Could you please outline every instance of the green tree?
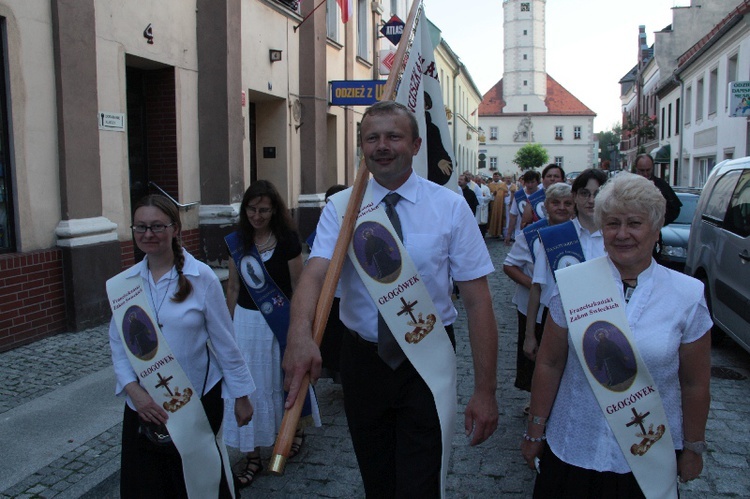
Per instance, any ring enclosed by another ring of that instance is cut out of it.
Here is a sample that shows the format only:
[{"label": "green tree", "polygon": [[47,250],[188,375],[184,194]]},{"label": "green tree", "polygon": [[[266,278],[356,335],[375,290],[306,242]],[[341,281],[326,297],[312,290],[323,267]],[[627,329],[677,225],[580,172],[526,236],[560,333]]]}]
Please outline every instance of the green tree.
[{"label": "green tree", "polygon": [[517,151],[515,158],[512,160],[522,171],[537,168],[547,163],[549,157],[545,148],[537,143],[527,143]]},{"label": "green tree", "polygon": [[621,126],[618,124],[614,124],[611,130],[602,131],[598,133],[599,143],[599,157],[600,163],[606,160],[612,161],[613,157],[613,152],[612,147],[619,150],[621,140],[622,132]]}]

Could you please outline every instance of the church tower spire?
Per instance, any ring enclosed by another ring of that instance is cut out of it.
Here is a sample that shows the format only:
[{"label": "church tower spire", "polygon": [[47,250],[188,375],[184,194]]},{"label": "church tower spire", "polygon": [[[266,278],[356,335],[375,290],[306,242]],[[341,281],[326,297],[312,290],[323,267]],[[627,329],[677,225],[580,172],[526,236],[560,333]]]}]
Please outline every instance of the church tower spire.
[{"label": "church tower spire", "polygon": [[504,113],[544,113],[548,112],[545,102],[547,90],[545,35],[545,14],[546,0],[503,0],[504,20],[504,61],[503,84],[503,99],[506,103]]}]

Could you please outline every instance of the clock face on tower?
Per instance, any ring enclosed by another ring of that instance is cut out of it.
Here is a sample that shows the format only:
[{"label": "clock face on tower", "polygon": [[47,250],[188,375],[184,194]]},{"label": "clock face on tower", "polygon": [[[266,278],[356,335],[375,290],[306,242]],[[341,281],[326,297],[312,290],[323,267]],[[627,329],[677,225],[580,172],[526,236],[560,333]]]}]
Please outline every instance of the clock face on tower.
[{"label": "clock face on tower", "polygon": [[523,12],[527,12],[530,11],[530,3],[526,2],[524,2],[520,4],[522,13]]}]

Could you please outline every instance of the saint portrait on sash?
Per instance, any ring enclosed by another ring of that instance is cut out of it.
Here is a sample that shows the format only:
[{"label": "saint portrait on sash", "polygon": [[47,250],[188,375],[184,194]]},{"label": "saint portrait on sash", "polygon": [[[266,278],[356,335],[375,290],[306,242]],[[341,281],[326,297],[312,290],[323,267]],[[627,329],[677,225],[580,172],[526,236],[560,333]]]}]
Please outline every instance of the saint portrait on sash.
[{"label": "saint portrait on sash", "polygon": [[374,222],[364,222],[355,229],[355,234],[353,239],[354,251],[359,263],[369,276],[378,281],[384,283],[393,282],[401,272],[401,257],[398,245],[393,235],[381,224]]},{"label": "saint portrait on sash", "polygon": [[242,276],[246,284],[253,289],[260,289],[265,283],[265,276],[260,264],[256,258],[251,255],[247,255],[242,258],[240,267]]},{"label": "saint portrait on sash", "polygon": [[155,328],[153,323],[144,310],[138,306],[133,306],[124,314],[122,327],[126,342],[128,348],[132,354],[142,360],[146,361],[152,359],[155,355],[157,350],[158,344]]},{"label": "saint portrait on sash", "polygon": [[615,325],[602,321],[598,321],[591,324],[584,334],[583,343],[587,366],[597,381],[604,387],[610,390],[620,392],[629,388],[633,383],[637,370],[634,353],[624,334]]}]

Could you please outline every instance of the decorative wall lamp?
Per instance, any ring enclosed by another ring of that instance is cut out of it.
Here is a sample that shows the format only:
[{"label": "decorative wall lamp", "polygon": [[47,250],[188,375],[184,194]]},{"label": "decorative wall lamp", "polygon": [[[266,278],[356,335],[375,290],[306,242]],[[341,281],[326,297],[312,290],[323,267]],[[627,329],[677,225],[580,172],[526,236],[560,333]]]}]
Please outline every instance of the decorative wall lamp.
[{"label": "decorative wall lamp", "polygon": [[278,62],[282,60],[282,50],[273,49],[269,49],[269,58],[271,63]]}]

